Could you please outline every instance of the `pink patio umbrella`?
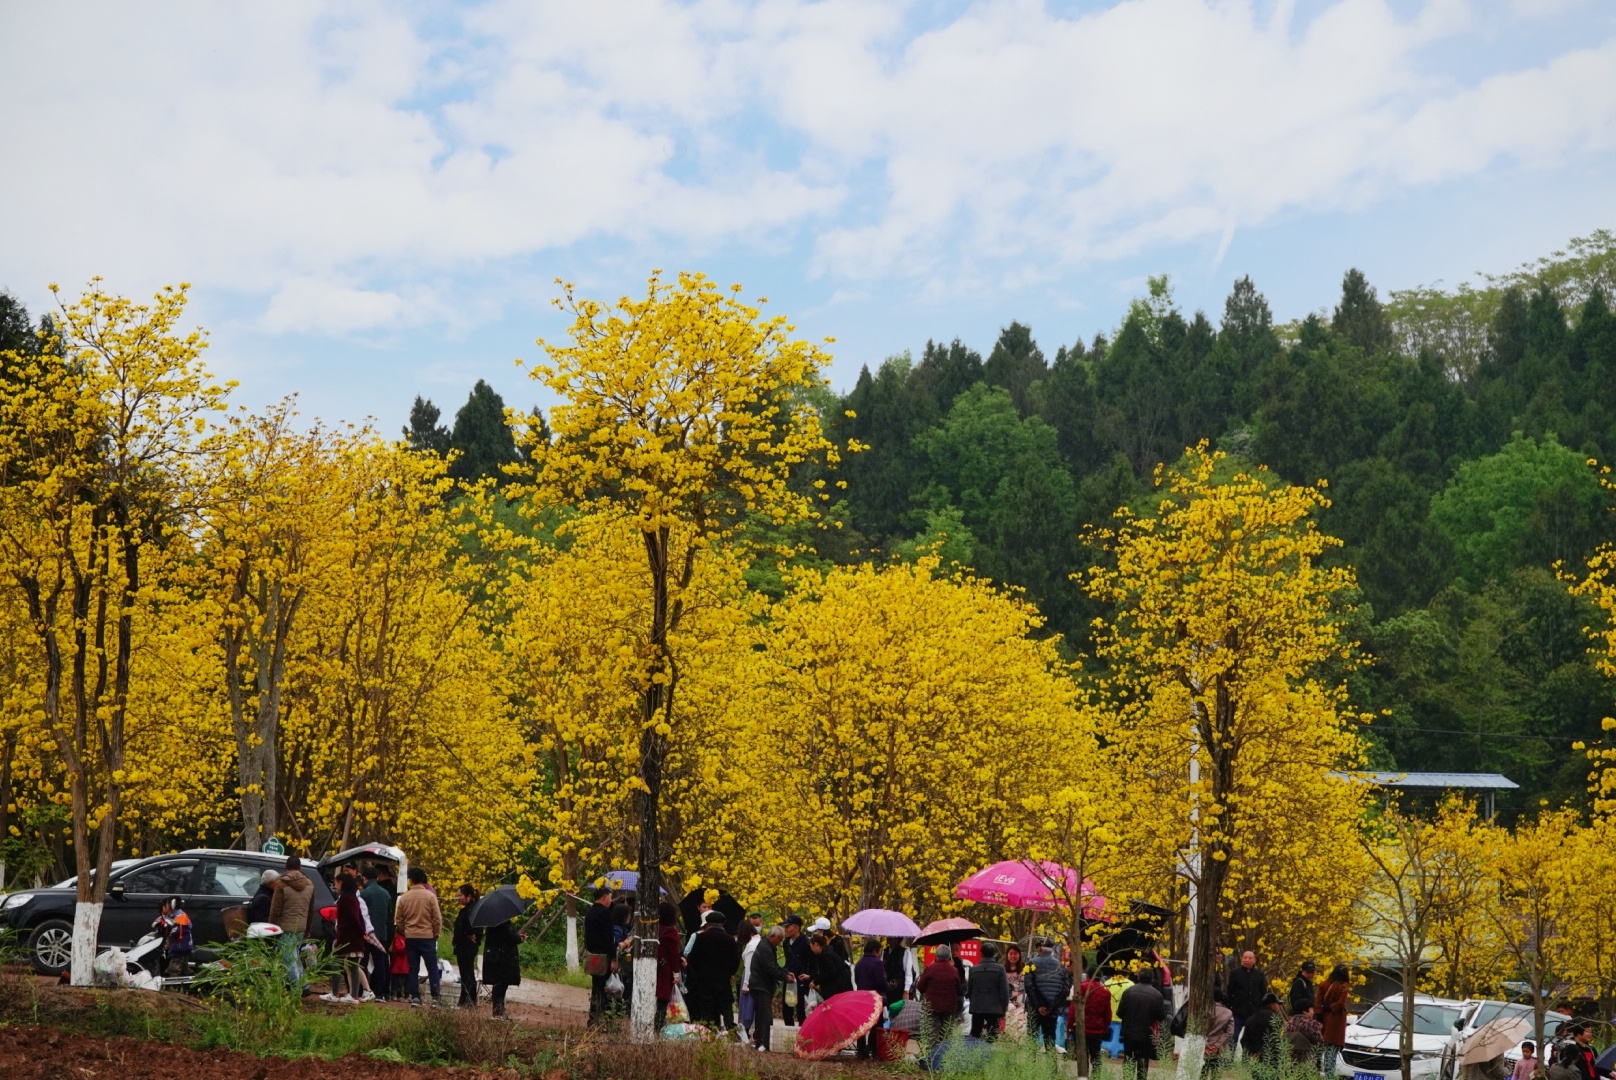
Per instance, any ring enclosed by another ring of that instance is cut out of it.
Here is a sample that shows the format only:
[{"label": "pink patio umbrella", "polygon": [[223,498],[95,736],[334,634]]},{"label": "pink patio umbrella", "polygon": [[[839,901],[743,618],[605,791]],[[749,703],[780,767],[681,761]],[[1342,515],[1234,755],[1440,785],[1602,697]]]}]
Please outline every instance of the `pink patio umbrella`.
[{"label": "pink patio umbrella", "polygon": [[955,917],[937,920],[927,925],[920,934],[914,937],[913,943],[918,946],[952,944],[983,936],[981,928],[967,919]]},{"label": "pink patio umbrella", "polygon": [[848,991],[834,995],[819,1005],[802,1023],[796,1039],[795,1052],[798,1057],[816,1060],[828,1057],[851,1045],[878,1023],[885,1011],[885,1004],[881,995],[873,991]]},{"label": "pink patio umbrella", "polygon": [[1085,918],[1101,918],[1107,903],[1105,898],[1097,894],[1093,881],[1084,879],[1079,886],[1075,870],[1050,861],[1015,860],[996,863],[972,874],[956,887],[955,898],[998,906],[1039,911],[1051,911],[1067,906],[1068,899],[1074,895],[1081,898]]}]

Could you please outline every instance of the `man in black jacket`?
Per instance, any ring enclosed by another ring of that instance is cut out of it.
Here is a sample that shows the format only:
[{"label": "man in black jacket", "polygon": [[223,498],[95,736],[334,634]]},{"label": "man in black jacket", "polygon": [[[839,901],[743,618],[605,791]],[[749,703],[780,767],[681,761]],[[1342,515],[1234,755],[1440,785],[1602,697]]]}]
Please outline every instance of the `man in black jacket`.
[{"label": "man in black jacket", "polygon": [[982,947],[982,960],[969,970],[966,985],[966,997],[970,1004],[971,1020],[971,1036],[993,1042],[997,1037],[1010,1000],[1010,989],[1006,969],[998,962],[996,947],[990,943]]},{"label": "man in black jacket", "polygon": [[1315,1006],[1315,989],[1316,965],[1311,959],[1302,964],[1297,975],[1293,978],[1288,995],[1287,1003],[1288,1011],[1292,1016],[1301,1015]]},{"label": "man in black jacket", "polygon": [[1065,1009],[1072,987],[1071,977],[1065,966],[1053,954],[1052,945],[1046,940],[1039,940],[1031,970],[1025,977],[1024,987],[1029,1034],[1036,1032],[1042,1035],[1046,1048],[1054,1048],[1057,1021]]},{"label": "man in black jacket", "polygon": [[603,887],[596,890],[594,901],[584,918],[584,948],[586,953],[585,970],[592,980],[588,1022],[592,1025],[605,1016],[607,1005],[605,985],[615,966],[615,946],[611,910],[613,895],[611,888]]},{"label": "man in black jacket", "polygon": [[1139,969],[1133,975],[1134,985],[1125,990],[1117,1004],[1117,1017],[1119,1021],[1126,1072],[1140,1080],[1147,1080],[1150,1061],[1156,1058],[1155,1028],[1164,1007],[1163,995],[1152,985],[1152,973],[1147,969]]},{"label": "man in black jacket", "polygon": [[754,951],[749,970],[748,985],[753,1004],[753,1036],[757,1050],[769,1051],[774,1009],[774,998],[785,981],[786,973],[779,963],[777,950],[785,936],[785,930],[778,925],[770,929],[766,937]]},{"label": "man in black jacket", "polygon": [[789,1026],[800,1024],[807,1014],[807,997],[815,964],[808,936],[803,933],[803,919],[798,915],[790,915],[784,924],[785,982],[795,986],[795,1005],[788,1004],[783,1007],[784,1023]]},{"label": "man in black jacket", "polygon": [[1260,1010],[1263,997],[1269,992],[1265,973],[1257,966],[1254,952],[1248,950],[1242,953],[1238,966],[1230,973],[1226,992],[1230,1009],[1235,1019],[1234,1038],[1238,1040],[1245,1025]]}]

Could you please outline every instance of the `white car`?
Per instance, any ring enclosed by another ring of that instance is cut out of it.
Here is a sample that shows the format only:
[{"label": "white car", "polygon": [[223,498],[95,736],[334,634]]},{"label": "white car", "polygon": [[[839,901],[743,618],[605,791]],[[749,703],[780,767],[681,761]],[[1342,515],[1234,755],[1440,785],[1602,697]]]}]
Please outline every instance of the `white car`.
[{"label": "white car", "polygon": [[[1449,1038],[1449,1044],[1442,1061],[1440,1080],[1453,1080],[1459,1073],[1458,1059],[1463,1052],[1465,1041],[1483,1026],[1501,1017],[1532,1017],[1532,1007],[1527,1004],[1480,999],[1467,999],[1461,1005],[1461,1016]],[[1552,1045],[1555,1035],[1562,1025],[1570,1021],[1571,1017],[1565,1013],[1550,1011],[1544,1017],[1544,1038]],[[1503,1054],[1505,1070],[1512,1072],[1521,1055],[1519,1042]]]},{"label": "white car", "polygon": [[[1401,1080],[1400,1048],[1403,999],[1400,993],[1386,998],[1372,1006],[1347,1027],[1344,1047],[1336,1060],[1336,1075],[1347,1080]],[[1462,1001],[1415,995],[1410,1080],[1438,1080],[1444,1056],[1454,1032],[1464,1015]]]}]

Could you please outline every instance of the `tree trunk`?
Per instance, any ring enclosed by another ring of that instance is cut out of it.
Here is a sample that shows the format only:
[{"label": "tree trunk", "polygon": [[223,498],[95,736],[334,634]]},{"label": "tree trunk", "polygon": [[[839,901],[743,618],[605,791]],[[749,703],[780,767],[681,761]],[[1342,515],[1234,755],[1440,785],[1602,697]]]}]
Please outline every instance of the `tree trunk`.
[{"label": "tree trunk", "polygon": [[[642,943],[657,940],[657,911],[663,884],[661,867],[660,796],[668,740],[657,730],[671,704],[672,686],[667,650],[668,616],[668,534],[665,530],[642,533],[652,580],[653,598],[650,636],[651,668],[642,696],[639,774],[642,785],[635,798],[639,828],[638,859],[639,887],[638,935]],[[648,999],[639,989],[655,983],[656,963],[654,950],[648,957],[636,949],[634,968],[636,990],[631,1011],[631,1035],[637,1042],[654,1039],[654,992]]]}]

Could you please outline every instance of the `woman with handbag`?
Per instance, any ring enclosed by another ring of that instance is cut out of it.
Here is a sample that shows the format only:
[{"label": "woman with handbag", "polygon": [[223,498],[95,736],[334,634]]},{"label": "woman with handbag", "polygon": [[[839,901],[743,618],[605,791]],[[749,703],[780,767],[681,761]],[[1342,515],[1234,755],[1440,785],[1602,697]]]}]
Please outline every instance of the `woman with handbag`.
[{"label": "woman with handbag", "polygon": [[671,902],[663,901],[658,905],[658,952],[657,957],[655,1030],[660,1031],[666,1023],[669,1006],[675,995],[677,978],[684,965],[680,936],[677,926],[677,910]]}]

